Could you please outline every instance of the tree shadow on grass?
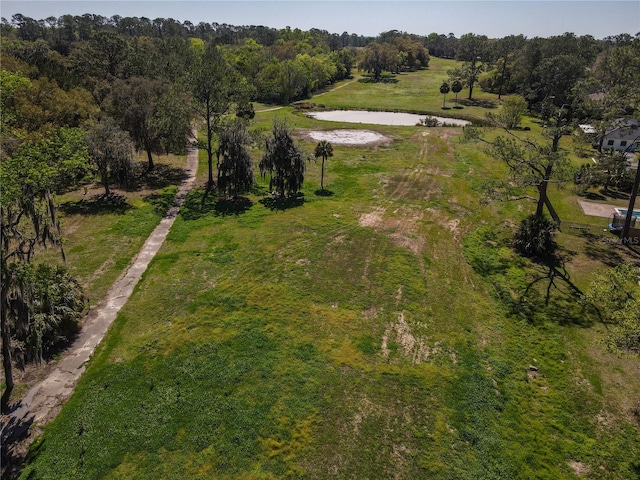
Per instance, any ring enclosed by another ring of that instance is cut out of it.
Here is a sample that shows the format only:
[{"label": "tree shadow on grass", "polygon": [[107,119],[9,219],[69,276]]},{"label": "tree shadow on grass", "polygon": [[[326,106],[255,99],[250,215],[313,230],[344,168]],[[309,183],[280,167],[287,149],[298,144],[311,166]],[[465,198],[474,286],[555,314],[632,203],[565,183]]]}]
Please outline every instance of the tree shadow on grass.
[{"label": "tree shadow on grass", "polygon": [[147,163],[143,162],[138,167],[139,173],[132,182],[128,189],[133,190],[149,189],[154,190],[164,188],[173,185],[178,185],[188,177],[188,173],[185,169],[165,164],[157,163],[151,171],[147,170]]},{"label": "tree shadow on grass", "polygon": [[377,79],[372,76],[365,77],[358,79],[358,82],[365,83],[397,83],[398,79],[393,75],[384,75]]},{"label": "tree shadow on grass", "polygon": [[266,207],[273,211],[283,210],[282,211],[292,208],[298,207],[304,204],[305,199],[303,193],[299,193],[293,196],[283,197],[268,197],[260,200],[259,203],[263,204]]},{"label": "tree shadow on grass", "polygon": [[207,193],[205,189],[195,189],[188,193],[180,210],[180,216],[187,220],[195,220],[214,213],[215,209],[216,197],[210,193],[212,192]]},{"label": "tree shadow on grass", "polygon": [[116,213],[117,214],[123,214],[134,207],[127,202],[126,196],[112,192],[109,194],[101,194],[92,196],[91,198],[65,202],[60,205],[59,209],[66,214],[93,215]]},{"label": "tree shadow on grass", "polygon": [[234,197],[236,198],[220,199],[214,204],[214,215],[219,216],[237,216],[246,212],[254,205],[252,201],[245,197]]},{"label": "tree shadow on grass", "polygon": [[176,193],[175,189],[170,189],[167,191],[162,191],[147,195],[142,198],[154,207],[154,212],[159,215],[165,215],[169,209],[173,206],[173,203]]},{"label": "tree shadow on grass", "polygon": [[329,197],[334,195],[334,192],[330,190],[326,189],[319,189],[314,192],[314,193],[316,196],[320,196]]},{"label": "tree shadow on grass", "polygon": [[600,200],[600,201],[605,200],[607,199],[604,195],[592,192],[586,192],[584,195],[585,198],[589,200],[595,201]]},{"label": "tree shadow on grass", "polygon": [[619,250],[620,245],[616,243],[618,239],[616,238],[611,238],[611,242],[607,242],[600,240],[599,241],[588,239],[585,245],[584,250],[585,255],[590,259],[594,261],[599,261],[608,266],[613,267],[622,263],[624,259]]},{"label": "tree shadow on grass", "polygon": [[[552,322],[562,326],[573,325],[585,328],[592,326],[595,320],[592,312],[578,301],[583,293],[572,281],[568,272],[565,267],[569,258],[560,254],[556,254],[545,259],[533,258],[526,269],[526,276],[527,280],[517,286],[514,283],[511,287],[517,292],[515,301],[510,302],[510,312],[519,316],[534,325],[540,325],[546,322]],[[564,251],[570,255],[575,252]]]},{"label": "tree shadow on grass", "polygon": [[604,196],[610,198],[616,199],[629,200],[630,196],[628,193],[611,190],[602,188],[599,193]]},{"label": "tree shadow on grass", "polygon": [[216,197],[212,192],[206,193],[206,191],[201,189],[197,189],[188,194],[180,210],[180,215],[186,220],[195,220],[209,215],[218,216],[236,216],[247,212],[254,204],[251,200],[245,197],[225,198]]},{"label": "tree shadow on grass", "polygon": [[459,99],[459,103],[465,106],[475,106],[483,108],[492,109],[497,108],[497,102],[492,100],[488,100],[474,99],[471,100],[467,99]]}]

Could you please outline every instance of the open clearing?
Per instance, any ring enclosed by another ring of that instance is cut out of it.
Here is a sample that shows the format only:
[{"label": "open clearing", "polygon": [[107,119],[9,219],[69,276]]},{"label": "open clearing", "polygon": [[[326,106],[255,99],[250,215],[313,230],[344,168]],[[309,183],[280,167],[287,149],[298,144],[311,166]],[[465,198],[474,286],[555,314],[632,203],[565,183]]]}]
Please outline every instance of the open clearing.
[{"label": "open clearing", "polygon": [[[504,167],[484,154],[478,143],[463,143],[457,137],[461,129],[379,126],[369,130],[394,140],[356,147],[334,144],[334,156],[327,160],[325,185],[331,195],[318,195],[320,166],[309,163],[300,203],[284,207],[270,207],[266,178],[249,197],[223,210],[213,200],[203,202],[201,190],[189,196],[165,243],[123,308],[72,397],[34,449],[23,478],[573,479],[580,475],[607,480],[634,478],[640,456],[636,403],[640,395],[638,364],[607,353],[597,341],[602,328],[590,322],[574,304],[556,296],[539,312],[535,303],[525,305],[537,314],[528,319],[510,313],[512,305],[502,301],[507,288],[519,289],[528,280],[506,241],[514,224],[532,209],[530,204],[485,205],[480,181],[504,174]],[[621,256],[615,248],[590,237],[558,235],[566,247],[567,268],[581,288],[588,284],[589,274]],[[272,118],[284,118],[303,137],[323,128],[322,122],[291,113],[291,107],[256,115],[255,129],[269,129]],[[574,196],[554,188],[552,198],[564,219],[585,218]],[[368,85],[355,82],[322,98],[336,101],[336,96],[365,91]],[[404,76],[397,85],[373,85],[376,90],[400,88],[405,77],[417,90],[426,74]],[[493,271],[503,269],[510,284],[500,284],[503,278],[480,275],[478,266]],[[306,152],[312,152],[317,139],[300,141]]]}]

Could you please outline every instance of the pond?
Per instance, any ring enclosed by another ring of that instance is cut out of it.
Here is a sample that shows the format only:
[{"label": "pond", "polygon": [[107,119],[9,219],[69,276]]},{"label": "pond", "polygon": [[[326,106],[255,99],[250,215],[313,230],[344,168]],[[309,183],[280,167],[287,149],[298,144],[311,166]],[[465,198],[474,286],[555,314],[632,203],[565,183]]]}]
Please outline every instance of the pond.
[{"label": "pond", "polygon": [[[361,123],[382,125],[405,126],[414,126],[427,116],[425,115],[391,112],[381,112],[350,110],[332,110],[334,111],[311,112],[307,113],[307,115],[318,120],[333,121],[349,123]],[[440,122],[452,125],[463,126],[470,124],[471,122],[459,119],[440,117],[434,117]]]}]

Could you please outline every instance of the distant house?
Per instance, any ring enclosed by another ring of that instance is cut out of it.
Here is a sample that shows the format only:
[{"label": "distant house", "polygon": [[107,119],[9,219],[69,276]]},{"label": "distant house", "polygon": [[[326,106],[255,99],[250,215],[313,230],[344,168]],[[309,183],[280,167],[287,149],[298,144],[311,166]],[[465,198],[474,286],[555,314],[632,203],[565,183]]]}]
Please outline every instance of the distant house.
[{"label": "distant house", "polygon": [[614,121],[611,127],[605,133],[602,139],[601,146],[602,150],[607,150],[612,149],[620,151],[635,152],[640,142],[640,122],[635,119],[627,119],[621,118]]}]

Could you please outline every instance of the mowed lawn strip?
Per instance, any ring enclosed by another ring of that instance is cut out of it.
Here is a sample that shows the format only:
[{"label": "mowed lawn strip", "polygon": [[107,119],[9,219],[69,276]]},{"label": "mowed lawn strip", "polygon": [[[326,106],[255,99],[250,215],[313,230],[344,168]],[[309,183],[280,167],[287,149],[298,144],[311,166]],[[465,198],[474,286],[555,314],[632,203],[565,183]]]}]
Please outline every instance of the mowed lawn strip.
[{"label": "mowed lawn strip", "polygon": [[[499,168],[469,146],[457,145],[456,130],[376,127],[396,140],[388,146],[350,148],[335,146],[324,183],[334,196],[316,196],[320,168],[310,163],[301,206],[274,211],[251,195],[245,213],[228,215],[212,209],[199,210],[201,192],[195,193],[88,369],[75,395],[33,450],[33,457],[23,476],[31,478],[285,478],[575,478],[575,468],[588,468],[594,478],[626,478],[633,472],[630,460],[639,450],[637,431],[625,416],[608,410],[608,393],[598,388],[598,372],[588,368],[585,340],[573,325],[533,324],[508,317],[486,281],[471,269],[463,252],[463,238],[483,223],[500,224],[500,211],[511,214],[516,207],[482,207],[476,187],[484,172]],[[600,425],[595,416],[603,410],[616,418],[616,428]],[[312,120],[289,116],[291,124],[315,125]],[[285,109],[264,115],[289,115]]]},{"label": "mowed lawn strip", "polygon": [[427,69],[394,75],[386,82],[369,82],[363,77],[358,77],[356,81],[310,100],[310,102],[338,109],[396,111],[423,113],[432,115],[468,119],[479,118],[483,120],[487,112],[497,112],[501,104],[496,95],[484,92],[476,85],[473,92],[472,103],[468,103],[468,87],[458,93],[458,103],[455,102],[455,94],[450,92],[446,97],[446,108],[443,109],[443,96],[439,90],[442,82],[449,81],[447,71],[461,66],[463,62],[432,57]]}]

